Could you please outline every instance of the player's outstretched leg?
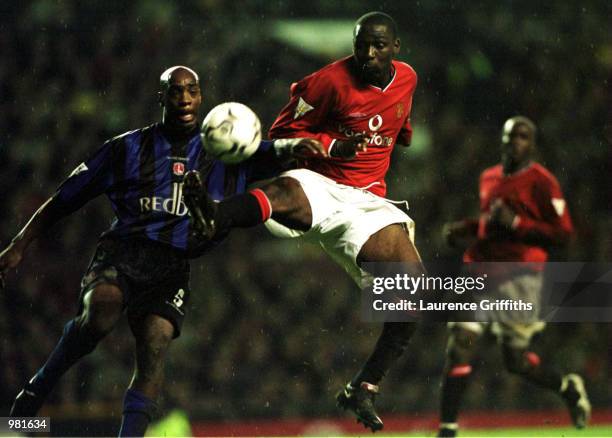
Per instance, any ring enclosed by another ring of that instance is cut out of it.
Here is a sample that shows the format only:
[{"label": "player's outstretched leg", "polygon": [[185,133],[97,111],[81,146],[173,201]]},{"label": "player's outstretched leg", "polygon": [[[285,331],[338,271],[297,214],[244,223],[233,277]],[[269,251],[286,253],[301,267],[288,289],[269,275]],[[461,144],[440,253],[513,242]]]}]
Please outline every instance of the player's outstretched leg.
[{"label": "player's outstretched leg", "polygon": [[[214,236],[225,235],[234,227],[252,227],[267,221],[272,215],[273,210],[282,217],[287,212],[300,211],[304,210],[304,204],[299,203],[300,198],[299,183],[291,178],[280,178],[259,189],[254,189],[246,193],[233,196],[217,203],[208,195],[197,171],[190,171],[185,176],[183,192],[186,205],[195,221],[196,226],[204,236],[210,238]],[[310,225],[310,221],[305,225],[300,223],[295,226],[299,229],[307,229]]]},{"label": "player's outstretched leg", "polygon": [[567,374],[562,378],[561,394],[567,405],[574,426],[579,429],[586,427],[589,421],[591,413],[591,406],[582,377],[576,374]]},{"label": "player's outstretched leg", "polygon": [[100,284],[85,295],[83,312],[65,325],[62,336],[47,361],[25,386],[23,390],[17,395],[10,412],[11,417],[23,417],[36,416],[47,396],[64,373],[81,358],[93,351],[98,343],[114,326],[121,314],[122,304],[122,292],[113,285]]}]

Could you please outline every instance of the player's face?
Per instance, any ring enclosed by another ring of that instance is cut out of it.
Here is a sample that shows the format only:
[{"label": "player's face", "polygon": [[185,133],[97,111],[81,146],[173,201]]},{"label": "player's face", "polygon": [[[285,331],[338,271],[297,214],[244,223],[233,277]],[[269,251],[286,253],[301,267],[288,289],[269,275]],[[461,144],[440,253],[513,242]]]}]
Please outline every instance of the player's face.
[{"label": "player's face", "polygon": [[193,74],[186,70],[182,69],[178,69],[171,75],[166,90],[162,92],[161,101],[164,108],[164,123],[187,130],[191,129],[197,125],[198,114],[199,108],[202,102],[202,98],[199,84]]},{"label": "player's face", "polygon": [[364,25],[358,25],[355,31],[354,44],[354,56],[360,73],[363,79],[370,83],[377,84],[389,77],[391,70],[391,63],[394,57],[399,53],[400,43],[398,38],[394,38],[392,33],[386,25],[382,24],[366,24]]},{"label": "player's face", "polygon": [[520,167],[529,161],[531,156],[532,150],[534,146],[534,138],[532,130],[526,125],[522,123],[515,123],[507,122],[504,128],[502,139],[502,161],[510,168],[516,168]]}]

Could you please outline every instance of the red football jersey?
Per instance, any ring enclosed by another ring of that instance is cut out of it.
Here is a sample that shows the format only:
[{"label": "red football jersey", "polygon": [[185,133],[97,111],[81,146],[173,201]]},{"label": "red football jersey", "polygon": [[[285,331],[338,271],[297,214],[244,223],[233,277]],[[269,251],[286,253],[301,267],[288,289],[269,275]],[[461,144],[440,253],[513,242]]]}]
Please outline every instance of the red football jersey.
[{"label": "red football jersey", "polygon": [[352,57],[347,57],[331,64],[291,85],[291,99],[281,112],[268,133],[271,139],[307,137],[318,138],[329,151],[336,139],[344,140],[359,133],[365,134],[369,139],[367,151],[359,153],[354,160],[336,158],[312,159],[305,160],[302,166],[322,174],[340,183],[351,186],[365,188],[378,195],[384,196],[386,192],[385,176],[389,167],[391,152],[396,142],[406,145],[410,144],[412,132],[410,121],[412,98],[417,82],[417,74],[407,63],[392,61],[394,72],[390,83],[383,89],[362,82],[352,71]]},{"label": "red football jersey", "polygon": [[[553,240],[559,237],[566,237],[573,232],[573,225],[558,181],[546,168],[534,162],[527,167],[511,175],[505,176],[501,164],[487,169],[480,175],[480,215],[478,227],[478,241],[464,253],[464,261],[469,262],[505,261],[510,262],[545,262],[549,256],[546,248],[522,241],[527,233],[535,231]],[[513,234],[502,237],[496,234],[495,226],[487,223],[491,203],[500,197],[517,215],[513,227]]]}]

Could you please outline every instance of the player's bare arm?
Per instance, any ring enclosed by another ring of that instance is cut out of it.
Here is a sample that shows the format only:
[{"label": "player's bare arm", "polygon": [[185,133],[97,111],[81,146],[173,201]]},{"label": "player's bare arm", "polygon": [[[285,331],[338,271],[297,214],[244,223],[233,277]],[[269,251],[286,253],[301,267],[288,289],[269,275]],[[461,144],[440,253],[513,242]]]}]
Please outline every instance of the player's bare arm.
[{"label": "player's bare arm", "polygon": [[21,231],[13,238],[11,242],[0,254],[0,282],[3,286],[4,278],[9,269],[12,269],[18,266],[22,259],[25,251],[32,241],[45,231],[63,216],[57,209],[52,197],[47,200],[35,213]]},{"label": "player's bare arm", "polygon": [[276,150],[278,155],[282,157],[287,156],[290,158],[324,158],[328,157],[328,154],[322,143],[318,140],[313,138],[290,138],[288,139],[280,139],[274,140],[274,147]]}]

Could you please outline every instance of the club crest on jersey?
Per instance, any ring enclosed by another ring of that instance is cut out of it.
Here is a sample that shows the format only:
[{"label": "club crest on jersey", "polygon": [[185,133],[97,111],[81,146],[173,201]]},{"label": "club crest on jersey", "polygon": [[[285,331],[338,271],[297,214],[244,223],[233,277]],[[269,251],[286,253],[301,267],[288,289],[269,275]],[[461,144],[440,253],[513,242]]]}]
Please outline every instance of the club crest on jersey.
[{"label": "club crest on jersey", "polygon": [[310,111],[314,109],[314,107],[309,104],[301,97],[300,97],[297,105],[295,109],[294,118],[295,119],[299,118],[303,116]]},{"label": "club crest on jersey", "polygon": [[173,165],[173,173],[178,176],[180,176],[184,175],[185,171],[185,167],[184,163],[180,162],[174,162]]},{"label": "club crest on jersey", "polygon": [[396,105],[396,117],[397,119],[401,119],[404,113],[404,104],[401,102]]}]

